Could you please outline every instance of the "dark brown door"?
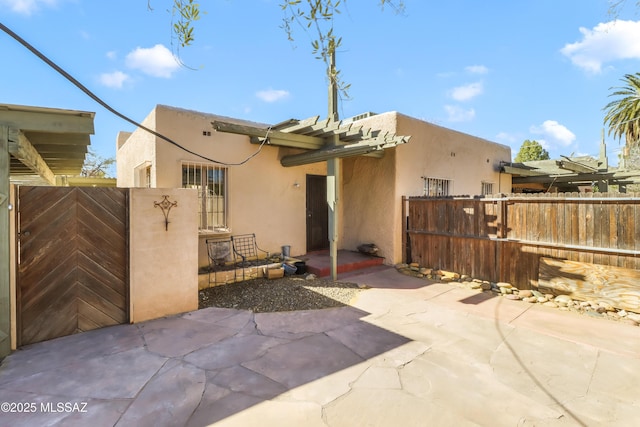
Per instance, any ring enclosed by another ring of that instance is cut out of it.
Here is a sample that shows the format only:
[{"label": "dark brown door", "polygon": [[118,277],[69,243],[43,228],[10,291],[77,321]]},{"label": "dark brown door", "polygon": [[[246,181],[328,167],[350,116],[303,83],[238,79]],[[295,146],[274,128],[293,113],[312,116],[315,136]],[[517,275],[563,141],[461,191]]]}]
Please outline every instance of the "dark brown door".
[{"label": "dark brown door", "polygon": [[125,323],[129,320],[128,299],[128,194],[126,189],[112,188],[31,187],[20,186],[18,190],[18,219],[19,256],[17,270],[17,301],[18,345],[24,345],[111,325]]},{"label": "dark brown door", "polygon": [[307,175],[306,187],[307,239],[307,252],[327,249],[329,248],[328,231],[328,207],[326,197],[326,176]]}]

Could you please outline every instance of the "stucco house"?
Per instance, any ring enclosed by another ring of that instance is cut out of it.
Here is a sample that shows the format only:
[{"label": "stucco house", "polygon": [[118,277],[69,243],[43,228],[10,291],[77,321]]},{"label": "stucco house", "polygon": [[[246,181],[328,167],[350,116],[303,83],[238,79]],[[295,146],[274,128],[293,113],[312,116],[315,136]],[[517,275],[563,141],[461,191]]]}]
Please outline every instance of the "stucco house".
[{"label": "stucco house", "polygon": [[[196,188],[201,196],[197,214],[200,224],[199,264],[204,267],[208,263],[204,239],[255,232],[260,247],[278,253],[283,245],[291,245],[291,255],[297,255],[328,248],[327,219],[327,156],[307,157],[304,162],[285,161],[310,150],[302,145],[280,147],[270,133],[295,123],[298,129],[304,127],[299,120],[272,126],[157,104],[141,124],[155,133],[139,128],[131,133],[122,131],[117,138],[117,183],[119,187]],[[402,197],[428,195],[472,195],[511,192],[511,175],[501,172],[500,164],[511,160],[511,151],[509,147],[422,121],[396,112],[381,114],[368,113],[340,122],[383,135],[407,135],[373,151],[355,151],[340,160],[341,170],[337,184],[339,190],[338,223],[339,249],[355,250],[362,243],[375,243],[388,265],[402,261]],[[270,138],[258,138],[247,131],[219,131],[224,127],[259,130]]]}]

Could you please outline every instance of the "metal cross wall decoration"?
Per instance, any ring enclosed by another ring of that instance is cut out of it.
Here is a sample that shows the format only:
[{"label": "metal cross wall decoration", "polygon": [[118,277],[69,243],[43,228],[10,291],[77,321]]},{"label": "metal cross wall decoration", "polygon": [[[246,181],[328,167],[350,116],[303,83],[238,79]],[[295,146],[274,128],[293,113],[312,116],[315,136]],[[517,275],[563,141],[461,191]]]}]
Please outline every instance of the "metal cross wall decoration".
[{"label": "metal cross wall decoration", "polygon": [[168,199],[169,195],[163,195],[163,200],[159,202],[154,202],[154,207],[160,207],[164,215],[165,219],[165,230],[168,231],[169,218],[169,214],[172,207],[176,207],[177,205],[177,200],[176,202],[172,202]]}]

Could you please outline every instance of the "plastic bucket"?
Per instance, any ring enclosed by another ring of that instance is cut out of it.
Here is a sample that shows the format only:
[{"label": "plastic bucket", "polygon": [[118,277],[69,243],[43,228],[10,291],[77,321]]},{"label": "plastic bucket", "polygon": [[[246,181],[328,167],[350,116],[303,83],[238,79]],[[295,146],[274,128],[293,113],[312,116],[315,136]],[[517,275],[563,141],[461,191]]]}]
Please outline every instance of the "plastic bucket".
[{"label": "plastic bucket", "polygon": [[284,245],[281,247],[282,251],[282,256],[285,257],[290,257],[290,252],[291,246],[289,245]]},{"label": "plastic bucket", "polygon": [[307,262],[301,261],[297,262],[295,262],[294,265],[296,268],[296,274],[304,274],[307,272],[306,263]]}]

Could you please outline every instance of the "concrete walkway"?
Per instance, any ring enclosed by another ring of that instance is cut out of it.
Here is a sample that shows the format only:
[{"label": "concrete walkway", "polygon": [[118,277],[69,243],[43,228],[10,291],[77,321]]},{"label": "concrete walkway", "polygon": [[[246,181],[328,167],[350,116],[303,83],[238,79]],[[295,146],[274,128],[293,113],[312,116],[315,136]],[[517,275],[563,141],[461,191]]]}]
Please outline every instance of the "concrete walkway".
[{"label": "concrete walkway", "polygon": [[208,309],[134,325],[122,325],[35,344],[13,353],[0,365],[0,402],[2,406],[0,426],[222,426],[348,426],[637,426],[640,419],[640,327],[590,317],[488,295],[441,283],[436,284],[403,275],[390,268],[376,267],[347,279],[372,286],[350,306],[327,310],[262,314],[224,309]]}]

